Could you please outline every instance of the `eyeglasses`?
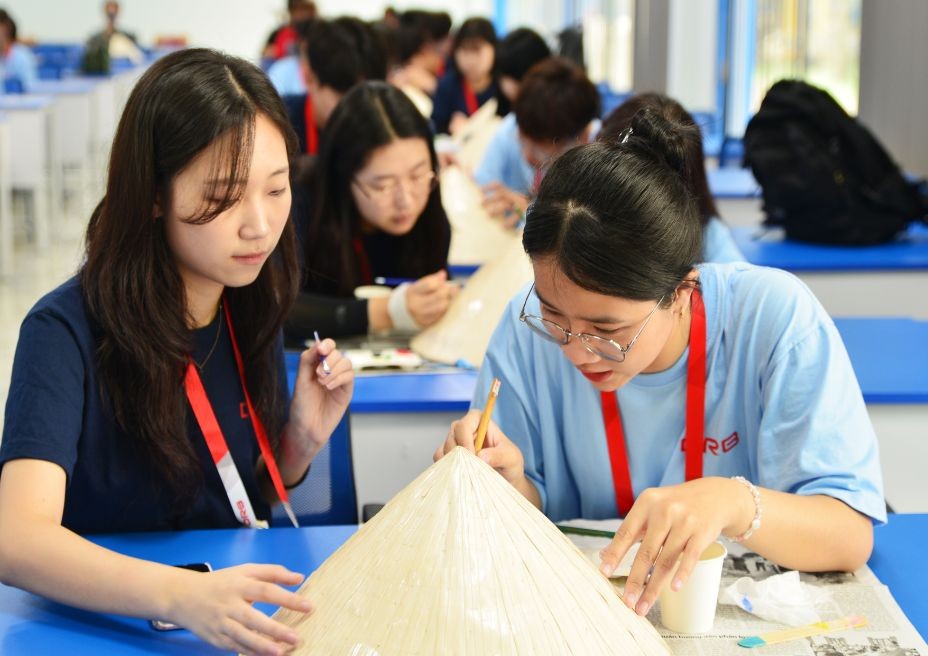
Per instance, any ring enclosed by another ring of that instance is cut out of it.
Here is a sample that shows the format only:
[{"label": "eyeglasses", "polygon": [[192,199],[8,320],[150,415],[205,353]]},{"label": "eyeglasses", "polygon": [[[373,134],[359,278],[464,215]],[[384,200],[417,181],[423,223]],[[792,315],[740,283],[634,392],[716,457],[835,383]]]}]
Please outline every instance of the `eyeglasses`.
[{"label": "eyeglasses", "polygon": [[375,183],[365,183],[356,178],[352,181],[367,199],[382,206],[395,200],[400,189],[417,197],[429,194],[438,186],[438,178],[434,170],[429,170],[424,172],[413,174],[404,178],[396,177],[385,178]]},{"label": "eyeglasses", "polygon": [[574,333],[562,327],[556,323],[538,316],[524,313],[528,300],[535,288],[533,284],[523,303],[520,313],[520,320],[535,333],[548,341],[564,346],[568,344],[571,336],[577,337],[586,350],[604,359],[618,363],[623,363],[628,352],[636,342],[654,314],[664,300],[663,295],[644,320],[640,328],[631,340],[624,346],[612,340],[588,333]]}]

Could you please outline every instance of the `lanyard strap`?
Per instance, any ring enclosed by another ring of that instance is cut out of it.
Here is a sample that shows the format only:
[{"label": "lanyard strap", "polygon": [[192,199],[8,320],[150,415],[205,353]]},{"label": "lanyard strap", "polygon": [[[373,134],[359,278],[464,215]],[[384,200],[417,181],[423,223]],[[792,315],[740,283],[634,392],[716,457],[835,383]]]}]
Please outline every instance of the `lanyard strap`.
[{"label": "lanyard strap", "polygon": [[474,91],[465,79],[462,79],[462,87],[468,116],[472,115],[477,111],[479,107],[476,95]]},{"label": "lanyard strap", "polygon": [[[699,289],[694,289],[691,295],[691,310],[692,314],[689,345],[690,349],[687,372],[686,424],[684,445],[685,455],[685,480],[689,481],[702,477],[703,470],[706,357],[706,319],[703,301]],[[604,392],[600,395],[617,508],[620,516],[626,516],[634,502],[634,496],[622,422],[615,392]]]},{"label": "lanyard strap", "polygon": [[352,238],[352,247],[358,260],[360,271],[362,284],[374,284],[374,279],[371,267],[362,239],[359,237]]},{"label": "lanyard strap", "polygon": [[[197,370],[193,362],[189,360],[186,371],[185,386],[188,399],[222,481],[234,513],[242,524],[249,527],[259,525],[238,470],[233,460]],[[264,426],[253,406],[245,381],[243,360],[235,336],[228,303],[223,303],[224,317],[228,327],[247,409],[269,475],[279,498],[293,524],[298,525],[289,504],[288,494],[283,482]]]},{"label": "lanyard strap", "polygon": [[318,150],[318,129],[315,121],[314,112],[314,107],[311,95],[307,93],[304,105],[304,116],[306,139],[306,154],[315,155]]}]

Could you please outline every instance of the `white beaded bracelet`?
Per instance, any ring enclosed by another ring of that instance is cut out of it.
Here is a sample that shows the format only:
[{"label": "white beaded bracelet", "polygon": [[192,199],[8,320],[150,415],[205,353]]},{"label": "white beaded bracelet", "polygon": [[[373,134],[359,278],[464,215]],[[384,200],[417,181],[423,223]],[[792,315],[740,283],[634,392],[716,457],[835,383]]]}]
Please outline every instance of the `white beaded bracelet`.
[{"label": "white beaded bracelet", "polygon": [[734,542],[742,542],[750,538],[756,530],[760,528],[763,510],[759,491],[754,484],[742,476],[733,476],[732,479],[741,483],[746,486],[752,495],[755,506],[755,514],[748,529],[740,535],[728,539]]}]

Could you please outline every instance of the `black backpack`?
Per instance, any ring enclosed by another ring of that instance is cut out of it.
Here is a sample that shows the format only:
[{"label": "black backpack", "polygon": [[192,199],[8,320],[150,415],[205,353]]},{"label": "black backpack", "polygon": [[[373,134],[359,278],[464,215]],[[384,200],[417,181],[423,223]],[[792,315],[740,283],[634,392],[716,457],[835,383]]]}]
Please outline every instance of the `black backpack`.
[{"label": "black backpack", "polygon": [[750,166],[763,192],[764,226],[784,228],[787,238],[808,242],[849,245],[866,245],[891,241],[913,221],[926,218],[928,204],[918,191],[918,184],[907,181],[898,167],[881,145],[865,127],[847,114],[827,92],[797,80],[782,80],[772,86],[763,100],[759,111],[749,122],[744,137],[744,165]]}]

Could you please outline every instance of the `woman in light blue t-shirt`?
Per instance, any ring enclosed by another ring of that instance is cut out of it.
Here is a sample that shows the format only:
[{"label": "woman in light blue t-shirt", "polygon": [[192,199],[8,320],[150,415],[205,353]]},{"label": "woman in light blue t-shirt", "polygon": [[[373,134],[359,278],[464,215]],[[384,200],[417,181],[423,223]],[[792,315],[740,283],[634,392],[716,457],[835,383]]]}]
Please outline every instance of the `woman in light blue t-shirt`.
[{"label": "woman in light blue t-shirt", "polygon": [[[622,527],[603,555],[603,570],[609,574],[636,540],[642,542],[625,589],[626,604],[646,614],[664,586],[681,587],[706,546],[723,534],[784,567],[806,570],[853,570],[866,562],[872,549],[872,523],[886,521],[876,440],[848,356],[832,321],[808,289],[790,273],[739,263],[701,265],[704,229],[693,194],[681,175],[695,127],[672,123],[650,107],[636,114],[622,138],[571,149],[552,165],[528,214],[522,241],[534,267],[535,281],[512,300],[490,342],[475,394],[474,408],[482,407],[493,377],[503,382],[481,457],[552,519],[625,517]],[[459,444],[471,449],[480,413],[476,408],[453,426],[436,459]]]},{"label": "woman in light blue t-shirt", "polygon": [[597,137],[600,142],[621,139],[637,112],[645,108],[650,108],[670,122],[692,128],[680,132],[681,146],[685,151],[684,166],[681,172],[696,200],[703,229],[703,248],[701,261],[718,263],[745,261],[727,225],[722,221],[714,199],[710,191],[705,166],[701,132],[692,115],[677,101],[659,93],[649,92],[635,95],[614,109],[605,120]]}]

